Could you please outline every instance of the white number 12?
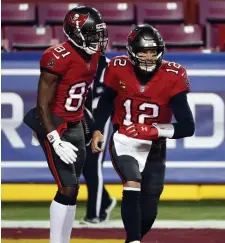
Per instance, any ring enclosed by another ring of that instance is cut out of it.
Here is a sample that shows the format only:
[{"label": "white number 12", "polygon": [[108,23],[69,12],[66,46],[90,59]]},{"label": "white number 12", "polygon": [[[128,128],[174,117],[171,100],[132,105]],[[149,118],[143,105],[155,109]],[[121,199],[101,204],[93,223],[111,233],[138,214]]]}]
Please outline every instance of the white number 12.
[{"label": "white number 12", "polygon": [[[138,116],[138,120],[137,123],[145,124],[144,123],[146,118],[154,118],[158,117],[159,113],[159,109],[158,105],[149,103],[142,103],[142,104],[138,106],[138,110],[141,111],[145,111],[149,108],[152,109],[152,113],[151,115],[147,114],[141,114]],[[131,109],[132,101],[131,99],[127,99],[124,103],[125,111],[125,119],[123,120],[123,124],[127,126],[132,124],[133,122],[131,121],[132,115]]]}]

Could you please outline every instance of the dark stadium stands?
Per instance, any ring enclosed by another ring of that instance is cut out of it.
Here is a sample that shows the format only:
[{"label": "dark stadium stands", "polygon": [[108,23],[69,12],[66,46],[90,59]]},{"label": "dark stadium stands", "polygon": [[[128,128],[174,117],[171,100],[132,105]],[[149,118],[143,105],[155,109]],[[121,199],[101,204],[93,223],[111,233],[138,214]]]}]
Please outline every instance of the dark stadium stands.
[{"label": "dark stadium stands", "polygon": [[208,1],[206,16],[207,21],[214,23],[225,22],[225,1],[213,1],[215,2]]},{"label": "dark stadium stands", "polygon": [[[154,25],[155,28],[159,30],[159,31],[162,35],[168,47],[200,47],[204,45],[203,36],[203,32],[202,27],[198,25],[194,25],[186,26],[182,24],[178,25],[172,24],[170,25]],[[172,30],[172,35],[171,33]]]},{"label": "dark stadium stands", "polygon": [[62,30],[62,25],[56,25],[52,27],[53,29],[53,38],[57,39],[59,43],[63,42],[67,40],[67,38]]},{"label": "dark stadium stands", "polygon": [[108,24],[134,24],[136,23],[135,12],[134,4],[122,3],[112,3],[108,4],[96,3],[94,3],[87,4],[99,10],[104,18],[105,22]]},{"label": "dark stadium stands", "polygon": [[184,21],[184,10],[183,3],[181,2],[172,2],[172,1],[168,3],[162,2],[156,2],[158,1],[144,4],[138,4],[137,7],[137,19],[139,24],[144,22],[149,23],[162,23],[166,24],[171,23],[183,23]]},{"label": "dark stadium stands", "polygon": [[127,36],[129,32],[130,34],[131,28],[131,26],[127,25],[128,26],[124,25],[120,26],[119,27],[115,25],[109,25],[108,28],[109,38],[108,49],[111,50],[115,49],[116,50],[122,50],[126,48]]},{"label": "dark stadium stands", "polygon": [[38,13],[38,23],[42,25],[45,24],[53,25],[56,24],[61,24],[63,20],[65,13],[70,9],[74,7],[79,6],[86,5],[94,7],[100,11],[103,16],[106,23],[111,24],[130,24],[135,23],[134,6],[133,4],[119,3],[121,4],[113,3],[109,4],[87,3],[71,4],[73,3],[45,4],[42,3],[37,5]]},{"label": "dark stadium stands", "polygon": [[53,44],[53,40],[52,31],[51,27],[47,26],[48,27],[25,26],[19,26],[15,27],[13,26],[9,26],[4,28],[6,38],[8,42],[8,45],[9,49],[18,49],[22,50],[37,49],[39,50],[45,48],[50,45]]},{"label": "dark stadium stands", "polygon": [[79,5],[78,4],[64,3],[60,3],[54,4],[56,3],[52,3],[44,4],[46,3],[41,3],[37,5],[37,11],[38,21],[39,25],[44,25],[46,24],[51,25],[58,24],[62,24],[63,20],[65,16],[65,12],[66,14],[70,9],[75,7]]},{"label": "dark stadium stands", "polygon": [[185,51],[203,51],[207,48],[213,51],[225,51],[225,1],[198,0],[198,20],[195,24],[191,25],[186,24],[184,8],[184,1],[167,2],[153,1],[145,3],[95,3],[92,2],[88,3],[44,3],[33,4],[2,3],[2,50],[38,50],[55,43],[60,43],[66,39],[62,31],[62,23],[65,13],[70,9],[76,6],[83,5],[88,5],[97,8],[102,14],[109,30],[109,43],[108,50],[124,50],[127,36],[133,24],[149,23],[156,27],[164,37],[168,51],[180,50]]},{"label": "dark stadium stands", "polygon": [[35,24],[37,23],[36,14],[36,4],[19,4],[15,3],[13,4],[9,3],[11,4],[2,4],[1,7],[1,17],[2,25],[14,25],[23,24],[27,25],[28,24]]}]

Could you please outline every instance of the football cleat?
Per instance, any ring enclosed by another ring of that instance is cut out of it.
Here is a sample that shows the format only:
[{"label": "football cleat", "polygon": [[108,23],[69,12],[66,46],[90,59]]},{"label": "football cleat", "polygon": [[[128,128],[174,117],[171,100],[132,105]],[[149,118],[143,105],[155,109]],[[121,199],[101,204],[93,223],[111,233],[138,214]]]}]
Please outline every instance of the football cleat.
[{"label": "football cleat", "polygon": [[94,225],[100,223],[100,219],[96,217],[97,218],[90,218],[92,219],[85,217],[82,219],[81,219],[79,223],[82,225]]},{"label": "football cleat", "polygon": [[116,206],[117,202],[116,198],[112,197],[111,198],[111,203],[100,216],[100,222],[104,222],[109,220],[111,213]]}]

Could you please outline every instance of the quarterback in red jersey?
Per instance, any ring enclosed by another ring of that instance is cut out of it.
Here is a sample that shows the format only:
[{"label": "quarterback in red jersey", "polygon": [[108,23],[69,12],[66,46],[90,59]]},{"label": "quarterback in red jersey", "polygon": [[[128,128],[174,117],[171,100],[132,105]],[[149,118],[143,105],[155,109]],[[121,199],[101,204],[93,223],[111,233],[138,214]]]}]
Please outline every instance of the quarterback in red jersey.
[{"label": "quarterback in red jersey", "polygon": [[63,27],[63,31],[69,40],[56,46],[51,47],[44,52],[40,62],[40,69],[41,73],[39,81],[37,107],[28,112],[24,119],[25,123],[35,132],[45,154],[52,174],[58,186],[58,190],[50,207],[50,243],[69,243],[76,209],[76,201],[79,188],[79,181],[82,171],[86,155],[85,141],[85,137],[83,125],[84,115],[84,104],[87,97],[88,89],[95,77],[98,65],[100,55],[106,48],[108,40],[106,25],[103,21],[99,12],[94,8],[82,6],[73,9],[68,12],[65,17]]},{"label": "quarterback in red jersey", "polygon": [[[165,170],[166,150],[166,138],[176,139],[191,136],[193,135],[195,127],[192,114],[187,99],[187,94],[189,91],[189,82],[185,68],[177,63],[163,60],[164,48],[164,42],[159,32],[149,24],[137,25],[128,36],[128,57],[124,56],[119,56],[112,59],[109,64],[104,77],[105,90],[100,99],[95,114],[96,124],[100,124],[98,128],[96,125],[92,143],[92,151],[97,152],[102,151],[98,145],[103,139],[100,128],[107,119],[111,115],[114,132],[111,138],[110,145],[110,152],[113,165],[121,179],[123,184],[123,195],[121,209],[121,215],[127,235],[126,243],[140,243],[145,234],[150,230],[157,215],[157,208],[159,199],[163,190]],[[173,114],[177,123],[171,123]],[[104,113],[103,110],[108,111]]]}]

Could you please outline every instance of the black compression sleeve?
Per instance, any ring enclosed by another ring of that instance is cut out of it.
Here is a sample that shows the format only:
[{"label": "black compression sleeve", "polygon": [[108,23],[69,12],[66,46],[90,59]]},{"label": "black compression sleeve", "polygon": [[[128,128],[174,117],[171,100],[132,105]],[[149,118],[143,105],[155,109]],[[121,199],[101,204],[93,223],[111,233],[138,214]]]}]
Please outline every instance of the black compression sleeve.
[{"label": "black compression sleeve", "polygon": [[115,97],[116,97],[117,93],[114,89],[110,88],[105,86],[104,91],[102,95],[99,100],[97,107],[94,112],[94,117],[95,121],[94,130],[99,130],[102,132],[103,132],[105,124],[107,121],[113,110]]},{"label": "black compression sleeve", "polygon": [[182,92],[172,97],[172,98],[170,102],[174,116],[177,122],[175,123],[173,123],[174,129],[174,134],[172,138],[175,139],[192,136],[194,133],[195,129],[195,125],[192,113],[189,106],[187,99],[187,94],[186,92]]}]

